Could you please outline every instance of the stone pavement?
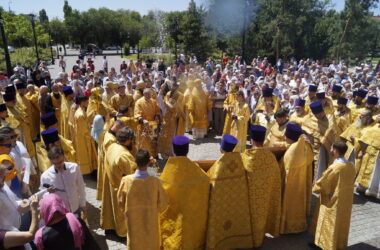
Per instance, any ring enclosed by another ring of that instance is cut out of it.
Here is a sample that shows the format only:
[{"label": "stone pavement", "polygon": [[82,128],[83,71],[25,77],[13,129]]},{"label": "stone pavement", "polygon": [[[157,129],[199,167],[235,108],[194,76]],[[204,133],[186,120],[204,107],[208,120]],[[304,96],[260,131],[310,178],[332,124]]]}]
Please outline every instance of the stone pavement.
[{"label": "stone pavement", "polygon": [[[355,194],[351,220],[349,240],[349,250],[369,250],[380,249],[380,201],[373,198]],[[104,231],[99,226],[100,202],[95,200],[96,190],[96,183],[94,179],[89,177],[85,177],[86,187],[86,191],[89,209],[89,225],[97,240],[103,249],[117,250],[126,248],[124,243],[113,237],[105,236]],[[312,249],[306,244],[312,240],[312,236],[307,232],[299,234],[289,235],[282,236],[274,239],[270,238],[266,238],[263,245],[260,249],[265,250],[303,250]],[[218,159],[220,155],[219,146],[220,137],[212,137],[197,141],[191,140],[189,158],[193,160],[213,160]],[[312,203],[315,204],[316,200],[315,198]],[[162,161],[160,165],[164,164]]]}]

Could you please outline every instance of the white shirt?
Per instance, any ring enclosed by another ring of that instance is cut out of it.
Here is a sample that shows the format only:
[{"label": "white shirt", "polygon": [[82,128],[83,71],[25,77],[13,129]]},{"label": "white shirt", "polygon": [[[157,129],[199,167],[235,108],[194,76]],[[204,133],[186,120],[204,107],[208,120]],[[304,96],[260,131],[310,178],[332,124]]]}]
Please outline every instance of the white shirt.
[{"label": "white shirt", "polygon": [[4,185],[0,190],[0,229],[5,230],[13,230],[11,231],[17,230],[21,225],[21,216],[19,212],[18,213],[18,208],[20,201],[17,197],[10,189],[6,183],[4,183]]},{"label": "white shirt", "polygon": [[13,147],[9,155],[15,160],[16,168],[20,174],[22,170],[24,167],[25,169],[25,171],[30,173],[32,172],[33,174],[32,166],[32,162],[29,155],[27,150],[23,143],[19,141],[16,141],[16,144],[14,148]]},{"label": "white shirt", "polygon": [[84,207],[86,204],[85,187],[82,175],[79,166],[75,163],[65,162],[65,170],[57,172],[54,166],[49,167],[41,176],[40,187],[41,190],[44,189],[43,184],[49,184],[59,189],[62,189],[66,192],[56,191],[56,194],[60,196],[64,202],[71,212],[76,212],[80,207]]},{"label": "white shirt", "polygon": [[343,163],[344,164],[349,162],[344,158],[338,158],[336,159],[335,159],[334,163]]}]

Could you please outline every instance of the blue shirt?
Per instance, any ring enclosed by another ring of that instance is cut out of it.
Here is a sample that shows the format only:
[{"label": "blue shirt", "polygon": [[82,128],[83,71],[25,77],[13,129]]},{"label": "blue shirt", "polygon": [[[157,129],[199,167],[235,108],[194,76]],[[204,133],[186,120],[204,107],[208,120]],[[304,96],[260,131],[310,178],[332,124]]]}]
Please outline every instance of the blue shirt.
[{"label": "blue shirt", "polygon": [[134,172],[134,177],[137,178],[143,179],[148,177],[149,175],[147,171],[143,171],[136,169],[135,174]]}]

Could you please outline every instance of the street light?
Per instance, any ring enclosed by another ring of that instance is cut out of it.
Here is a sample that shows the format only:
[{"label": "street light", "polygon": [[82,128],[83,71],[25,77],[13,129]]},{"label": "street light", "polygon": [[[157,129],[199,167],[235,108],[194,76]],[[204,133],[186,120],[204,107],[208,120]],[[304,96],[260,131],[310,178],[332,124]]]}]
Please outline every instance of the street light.
[{"label": "street light", "polygon": [[5,58],[7,70],[8,77],[9,77],[13,74],[10,57],[8,47],[7,41],[4,28],[4,23],[2,18],[2,14],[0,10],[0,29],[2,37],[4,53],[5,54]]},{"label": "street light", "polygon": [[41,61],[40,60],[38,49],[37,38],[36,39],[35,24],[35,16],[34,14],[30,14],[28,15],[31,22],[33,32],[34,40],[35,48],[36,52],[37,62]]}]

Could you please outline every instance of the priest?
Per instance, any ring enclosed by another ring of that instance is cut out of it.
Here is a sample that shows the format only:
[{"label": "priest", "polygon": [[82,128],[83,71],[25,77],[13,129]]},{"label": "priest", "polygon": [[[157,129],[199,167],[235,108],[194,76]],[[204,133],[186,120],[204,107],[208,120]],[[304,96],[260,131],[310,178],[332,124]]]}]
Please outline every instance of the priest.
[{"label": "priest", "polygon": [[261,247],[266,233],[268,233],[275,237],[279,236],[280,230],[281,202],[281,179],[280,170],[276,158],[273,153],[263,147],[266,133],[266,128],[258,125],[250,125],[250,134],[252,146],[252,149],[248,149],[242,154],[244,166],[247,172],[248,180],[248,191],[251,217],[250,220],[252,231],[253,248]]},{"label": "priest", "polygon": [[307,230],[307,217],[309,212],[312,183],[312,175],[313,153],[310,145],[307,143],[302,135],[302,128],[297,123],[288,123],[286,127],[285,136],[287,141],[290,145],[285,154],[283,160],[285,171],[285,182],[282,201],[281,224],[281,234],[299,233]]},{"label": "priest", "polygon": [[253,246],[250,219],[249,202],[247,176],[240,152],[233,152],[238,142],[237,138],[225,133],[222,138],[220,149],[223,154],[220,159],[215,162],[208,172],[210,178],[211,184],[208,218],[207,235],[207,240],[206,249],[223,249],[250,248]]},{"label": "priest", "polygon": [[208,176],[197,164],[192,162],[187,156],[189,149],[189,139],[185,136],[177,136],[172,139],[173,149],[175,156],[168,159],[162,174],[160,178],[164,188],[169,196],[169,205],[168,209],[164,211],[160,218],[161,240],[163,249],[204,249],[206,245],[206,234],[210,184]]}]

